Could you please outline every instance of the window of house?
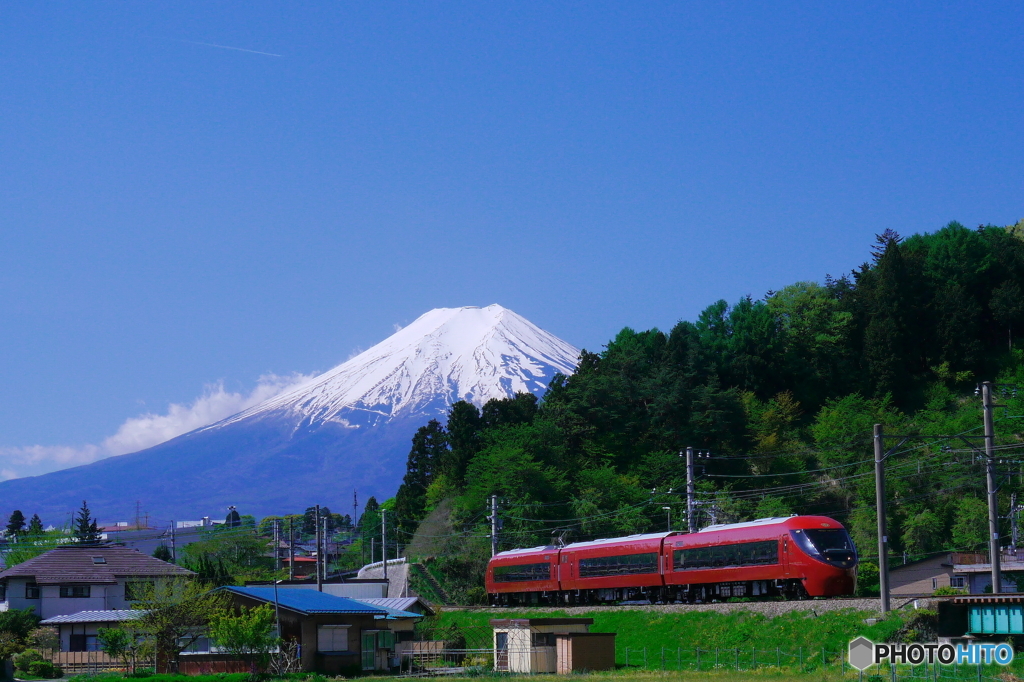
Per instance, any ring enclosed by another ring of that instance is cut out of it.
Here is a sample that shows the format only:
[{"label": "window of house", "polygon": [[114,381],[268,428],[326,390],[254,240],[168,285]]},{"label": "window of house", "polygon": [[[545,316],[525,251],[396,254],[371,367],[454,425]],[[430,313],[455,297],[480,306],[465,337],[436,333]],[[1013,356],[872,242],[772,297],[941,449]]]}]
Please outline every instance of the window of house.
[{"label": "window of house", "polygon": [[952,576],[950,579],[950,586],[954,588],[962,589],[966,587],[966,576]]},{"label": "window of house", "polygon": [[2,583],[0,583],[0,602],[5,601],[6,601],[6,584]]},{"label": "window of house", "polygon": [[91,561],[95,564],[105,564],[107,563],[105,557],[99,556],[94,556]]},{"label": "window of house", "polygon": [[99,650],[97,638],[96,634],[70,634],[69,650],[73,652],[97,651]]},{"label": "window of house", "polygon": [[90,585],[75,585],[71,586],[60,586],[59,596],[62,598],[90,598]]},{"label": "window of house", "polygon": [[125,591],[124,593],[126,601],[133,601],[145,598],[145,594],[153,592],[155,585],[154,581],[131,581],[125,583]]},{"label": "window of house", "polygon": [[346,625],[320,625],[317,630],[317,640],[318,652],[323,652],[327,653],[348,651],[348,630],[350,626]]},{"label": "window of house", "polygon": [[38,585],[34,582],[30,582],[26,584],[25,597],[27,599],[40,599],[40,591]]}]

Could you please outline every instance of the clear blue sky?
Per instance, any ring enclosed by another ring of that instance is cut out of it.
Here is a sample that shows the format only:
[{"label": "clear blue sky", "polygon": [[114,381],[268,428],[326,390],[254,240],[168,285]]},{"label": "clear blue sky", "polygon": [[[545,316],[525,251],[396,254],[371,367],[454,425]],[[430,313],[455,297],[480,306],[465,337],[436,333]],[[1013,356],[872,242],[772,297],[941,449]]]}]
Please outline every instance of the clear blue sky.
[{"label": "clear blue sky", "polygon": [[433,307],[501,303],[577,346],[598,350],[621,326],[668,328],[719,298],[757,297],[794,281],[843,274],[865,259],[874,234],[890,226],[905,234],[936,229],[947,222],[1008,224],[1024,216],[1022,6],[1018,3],[635,3],[318,3],[54,2],[0,4],[0,382],[0,471],[7,447],[98,444],[130,417],[192,402],[212,381],[246,395],[262,374],[324,371]]}]

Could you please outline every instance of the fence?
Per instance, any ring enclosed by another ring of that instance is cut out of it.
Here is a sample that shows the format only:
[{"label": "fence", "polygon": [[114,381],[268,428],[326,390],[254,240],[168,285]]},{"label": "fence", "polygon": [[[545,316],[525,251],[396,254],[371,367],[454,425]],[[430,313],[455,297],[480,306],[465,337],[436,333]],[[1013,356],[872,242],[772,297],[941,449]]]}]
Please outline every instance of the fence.
[{"label": "fence", "polygon": [[[68,674],[96,673],[125,668],[124,663],[116,659],[112,659],[106,654],[101,651],[56,652],[44,651],[44,656],[60,667]],[[136,664],[136,668],[151,668],[155,663],[151,660],[139,660]]]},{"label": "fence", "polygon": [[626,667],[654,670],[687,671],[707,671],[722,670],[749,671],[769,668],[794,670],[801,673],[829,670],[860,681],[881,682],[898,682],[902,680],[923,680],[935,682],[942,680],[962,680],[966,682],[1005,682],[1006,667],[995,665],[955,665],[946,666],[938,664],[896,665],[885,663],[862,672],[851,667],[847,661],[847,651],[799,648],[795,651],[773,650],[759,650],[755,648],[725,648],[691,649],[662,647],[658,649],[638,648],[625,648],[618,662],[624,662]]}]

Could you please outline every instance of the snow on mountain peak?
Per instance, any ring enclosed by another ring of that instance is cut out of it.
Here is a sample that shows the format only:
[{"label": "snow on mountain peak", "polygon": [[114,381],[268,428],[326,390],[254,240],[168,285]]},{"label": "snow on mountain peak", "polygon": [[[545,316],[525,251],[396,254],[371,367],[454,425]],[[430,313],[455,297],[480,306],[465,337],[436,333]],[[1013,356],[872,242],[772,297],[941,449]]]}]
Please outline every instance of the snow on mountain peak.
[{"label": "snow on mountain peak", "polygon": [[480,406],[489,399],[508,397],[517,392],[542,394],[554,373],[572,374],[580,351],[512,311],[495,304],[483,307],[440,308],[429,311],[388,338],[338,366],[298,386],[208,428],[215,428],[238,421],[277,414],[294,419],[309,427],[326,421],[354,427],[387,421],[399,415],[423,412],[443,414],[452,403],[462,399]]}]

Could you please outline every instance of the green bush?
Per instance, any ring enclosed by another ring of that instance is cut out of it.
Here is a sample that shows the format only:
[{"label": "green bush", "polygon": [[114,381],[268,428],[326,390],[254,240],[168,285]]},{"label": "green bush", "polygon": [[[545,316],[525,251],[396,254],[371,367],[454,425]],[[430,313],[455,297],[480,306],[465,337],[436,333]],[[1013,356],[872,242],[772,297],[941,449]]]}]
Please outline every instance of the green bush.
[{"label": "green bush", "polygon": [[44,660],[36,660],[29,664],[28,673],[34,676],[50,679],[64,676],[61,668],[50,661]]},{"label": "green bush", "polygon": [[37,649],[25,649],[22,653],[16,655],[12,658],[15,668],[20,671],[30,673],[32,663],[39,662],[44,660],[42,655]]}]

